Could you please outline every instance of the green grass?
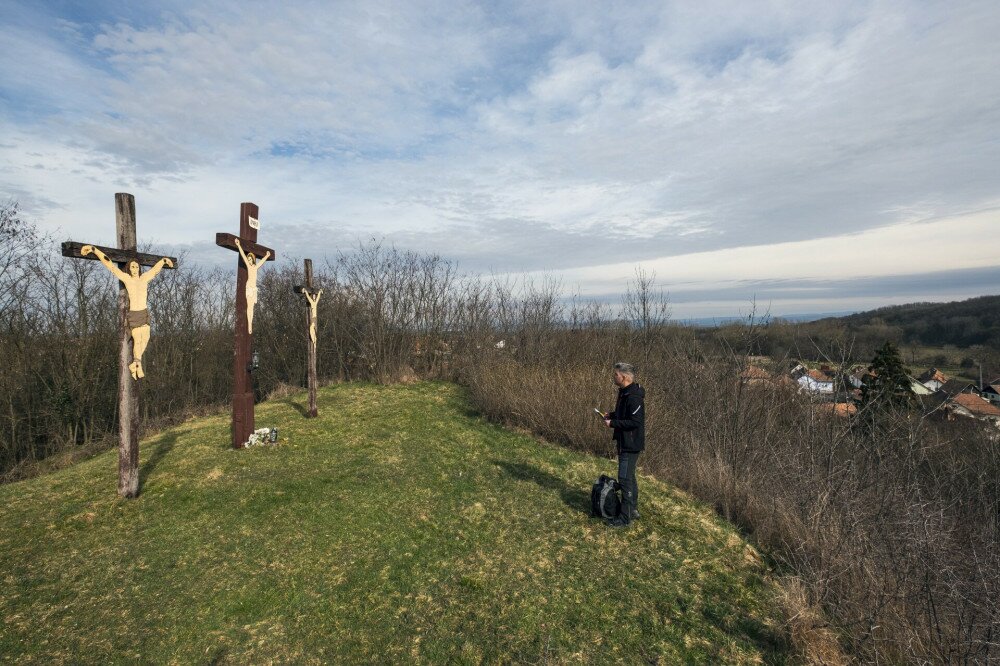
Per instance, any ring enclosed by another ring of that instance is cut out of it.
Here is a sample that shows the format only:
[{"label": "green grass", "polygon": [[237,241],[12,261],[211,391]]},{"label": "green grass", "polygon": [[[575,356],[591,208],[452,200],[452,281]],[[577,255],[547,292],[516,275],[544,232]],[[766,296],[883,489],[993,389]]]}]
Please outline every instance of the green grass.
[{"label": "green grass", "polygon": [[278,426],[282,440],[280,447],[231,451],[227,415],[193,420],[142,442],[141,498],[129,501],[116,498],[116,452],[109,452],[53,474],[0,488],[0,660],[45,663],[512,663],[709,663],[786,662],[788,655],[774,584],[757,554],[707,507],[644,475],[640,480],[642,518],[630,531],[613,531],[589,515],[589,488],[597,474],[614,470],[614,462],[585,456],[494,426],[476,415],[461,388],[441,382],[406,386],[341,385],[321,390],[319,419],[302,418],[303,394],[258,406],[257,426]]},{"label": "green grass", "polygon": [[[950,378],[958,378],[978,382],[978,366],[962,368],[960,364],[963,359],[980,357],[983,352],[971,349],[951,346],[938,347],[922,345],[912,345],[902,344],[900,350],[904,362],[909,368],[914,376],[918,376],[930,368],[935,367],[943,372]],[[993,379],[986,376],[985,381]]]}]

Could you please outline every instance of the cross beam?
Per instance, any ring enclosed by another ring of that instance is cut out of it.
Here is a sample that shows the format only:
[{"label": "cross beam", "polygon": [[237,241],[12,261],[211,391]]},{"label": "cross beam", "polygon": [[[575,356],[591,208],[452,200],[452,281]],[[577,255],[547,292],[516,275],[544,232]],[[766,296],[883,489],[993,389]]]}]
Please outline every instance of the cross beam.
[{"label": "cross beam", "polygon": [[[99,260],[98,256],[93,253],[84,256],[80,249],[87,245],[100,250],[112,261],[121,264],[135,260],[142,266],[154,266],[164,256],[141,253],[131,250],[103,246],[72,241],[66,241],[61,244],[61,252],[63,257]],[[168,257],[173,265],[165,265],[164,268],[175,269],[178,262],[177,257]]]},{"label": "cross beam", "polygon": [[236,245],[236,240],[239,239],[244,252],[248,254],[252,253],[259,262],[266,253],[271,253],[267,261],[273,261],[276,257],[275,250],[256,243],[256,230],[254,230],[252,236],[241,232],[241,236],[237,236],[229,233],[216,233],[216,245],[235,251],[239,251]]}]

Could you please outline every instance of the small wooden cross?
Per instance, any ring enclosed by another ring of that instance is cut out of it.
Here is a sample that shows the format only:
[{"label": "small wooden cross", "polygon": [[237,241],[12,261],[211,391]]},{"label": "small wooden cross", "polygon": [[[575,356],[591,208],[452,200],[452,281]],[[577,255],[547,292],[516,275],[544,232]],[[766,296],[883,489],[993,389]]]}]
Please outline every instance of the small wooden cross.
[{"label": "small wooden cross", "polygon": [[[134,312],[130,315],[130,298],[125,283],[120,281],[118,298],[120,321],[119,374],[118,404],[119,420],[119,471],[118,492],[122,497],[135,498],[139,491],[139,450],[140,400],[135,369],[138,359],[134,358],[135,343],[133,336]],[[176,258],[140,253],[136,251],[135,203],[133,194],[115,193],[117,248],[113,248],[70,241],[62,243],[62,256],[80,259],[99,260],[102,255],[112,262],[117,262],[119,271],[129,274],[129,264],[134,261],[141,266],[176,268],[178,263]],[[148,340],[148,323],[144,332]]]},{"label": "small wooden cross", "polygon": [[[236,316],[234,362],[233,370],[234,376],[232,410],[232,442],[234,448],[242,448],[254,431],[254,396],[252,376],[252,354],[253,348],[252,325],[253,309],[256,304],[256,274],[259,263],[275,259],[274,251],[257,243],[259,211],[257,204],[246,202],[241,204],[239,237],[226,233],[216,233],[216,245],[239,252],[236,293]],[[248,260],[254,263],[248,269]],[[248,281],[252,277],[252,281],[248,290]]]},{"label": "small wooden cross", "polygon": [[293,291],[301,296],[307,306],[306,311],[307,372],[309,396],[308,417],[318,417],[317,398],[317,344],[316,340],[317,322],[316,314],[318,301],[323,290],[315,291],[313,282],[312,259],[304,259],[304,265],[305,285],[297,285],[293,287]]}]

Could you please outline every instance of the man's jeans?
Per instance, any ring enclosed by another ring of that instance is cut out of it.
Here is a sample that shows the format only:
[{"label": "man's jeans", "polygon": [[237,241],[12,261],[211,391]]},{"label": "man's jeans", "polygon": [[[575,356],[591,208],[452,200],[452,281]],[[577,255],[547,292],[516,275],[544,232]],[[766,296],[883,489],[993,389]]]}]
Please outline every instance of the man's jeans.
[{"label": "man's jeans", "polygon": [[637,508],[638,496],[638,489],[636,473],[637,462],[640,454],[639,452],[632,453],[618,450],[618,479],[622,492],[622,516],[626,522],[630,522]]}]

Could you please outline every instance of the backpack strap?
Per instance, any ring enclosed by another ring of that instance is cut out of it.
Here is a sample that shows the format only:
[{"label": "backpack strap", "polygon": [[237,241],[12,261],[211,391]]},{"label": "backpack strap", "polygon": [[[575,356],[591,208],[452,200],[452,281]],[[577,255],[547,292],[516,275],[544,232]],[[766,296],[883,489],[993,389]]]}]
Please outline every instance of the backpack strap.
[{"label": "backpack strap", "polygon": [[605,483],[601,489],[600,502],[600,509],[604,518],[613,518],[616,516],[608,516],[605,508],[605,502],[609,493],[615,493],[616,491],[614,483]]}]

